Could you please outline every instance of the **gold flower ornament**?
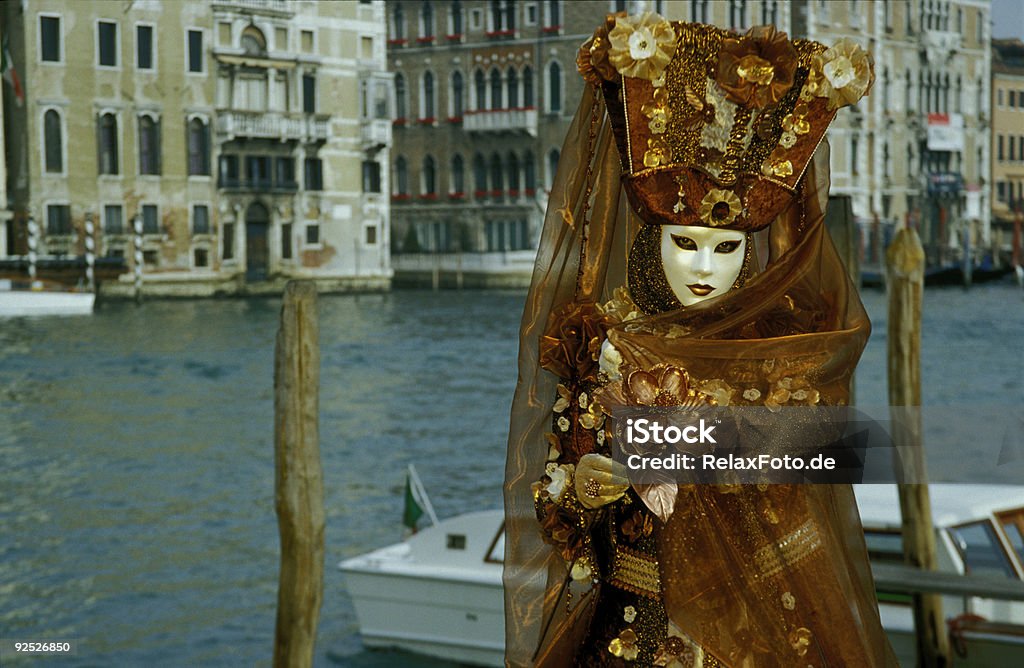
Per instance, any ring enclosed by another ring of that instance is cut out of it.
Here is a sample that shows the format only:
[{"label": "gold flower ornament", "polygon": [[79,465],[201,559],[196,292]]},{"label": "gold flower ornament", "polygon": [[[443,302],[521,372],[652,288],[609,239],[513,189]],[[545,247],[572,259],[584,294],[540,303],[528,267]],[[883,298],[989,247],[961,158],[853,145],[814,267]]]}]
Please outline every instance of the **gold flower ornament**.
[{"label": "gold flower ornament", "polygon": [[873,63],[870,54],[848,38],[842,38],[836,44],[819,55],[815,56],[808,86],[815,96],[827,98],[829,109],[836,109],[840,107],[853,104],[868,93],[874,80]]},{"label": "gold flower ornament", "polygon": [[645,12],[638,16],[627,17],[619,16],[614,27],[609,34],[610,47],[608,53],[608,59],[622,76],[640,78],[652,81],[660,79],[675,52],[677,36],[670,23],[658,14],[651,12]]}]

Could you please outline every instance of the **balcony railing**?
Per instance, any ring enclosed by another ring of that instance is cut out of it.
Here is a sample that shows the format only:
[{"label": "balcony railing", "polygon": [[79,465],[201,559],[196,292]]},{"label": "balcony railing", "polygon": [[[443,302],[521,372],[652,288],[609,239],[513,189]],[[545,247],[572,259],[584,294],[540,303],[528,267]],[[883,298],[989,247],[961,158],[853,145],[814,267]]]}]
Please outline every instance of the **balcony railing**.
[{"label": "balcony railing", "polygon": [[392,141],[392,123],[390,120],[368,119],[364,119],[362,123],[362,142],[364,150],[377,150],[391,146]]},{"label": "balcony railing", "polygon": [[289,7],[289,3],[285,0],[213,0],[212,7],[215,10],[243,11],[256,14],[264,14],[283,17],[291,17],[294,13]]},{"label": "balcony railing", "polygon": [[463,119],[463,128],[471,132],[524,132],[532,136],[537,136],[538,115],[536,108],[523,108],[520,109],[482,110],[465,112]]},{"label": "balcony railing", "polygon": [[220,111],[217,117],[217,132],[227,136],[226,141],[236,137],[255,138],[268,138],[284,140],[296,140],[305,142],[316,141],[326,141],[329,136],[328,116],[289,115],[273,112]]}]

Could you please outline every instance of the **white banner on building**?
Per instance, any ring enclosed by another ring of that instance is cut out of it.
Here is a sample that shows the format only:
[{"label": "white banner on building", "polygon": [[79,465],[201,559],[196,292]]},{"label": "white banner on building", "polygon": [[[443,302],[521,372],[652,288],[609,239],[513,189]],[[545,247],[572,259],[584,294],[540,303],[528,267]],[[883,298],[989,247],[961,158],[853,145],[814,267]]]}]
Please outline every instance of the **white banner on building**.
[{"label": "white banner on building", "polygon": [[944,114],[928,113],[927,144],[928,149],[932,151],[964,151],[964,129],[963,116],[959,114]]}]

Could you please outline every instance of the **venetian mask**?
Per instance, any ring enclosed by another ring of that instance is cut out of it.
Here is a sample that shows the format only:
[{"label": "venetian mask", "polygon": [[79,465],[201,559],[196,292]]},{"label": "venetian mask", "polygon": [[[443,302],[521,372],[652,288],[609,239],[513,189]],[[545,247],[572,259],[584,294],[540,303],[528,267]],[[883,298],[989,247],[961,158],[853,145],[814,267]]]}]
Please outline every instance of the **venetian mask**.
[{"label": "venetian mask", "polygon": [[665,275],[669,286],[680,303],[685,307],[722,294],[733,288],[743,267],[747,242],[745,233],[734,230],[688,225],[662,225],[660,237],[660,254]]}]

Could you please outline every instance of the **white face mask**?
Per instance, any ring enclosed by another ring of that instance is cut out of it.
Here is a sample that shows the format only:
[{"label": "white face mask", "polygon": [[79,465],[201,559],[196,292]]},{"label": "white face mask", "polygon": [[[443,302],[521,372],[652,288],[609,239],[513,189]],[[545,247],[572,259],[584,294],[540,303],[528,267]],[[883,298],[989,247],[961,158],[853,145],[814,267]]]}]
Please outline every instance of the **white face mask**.
[{"label": "white face mask", "polygon": [[742,269],[746,250],[746,235],[739,231],[687,225],[663,225],[661,233],[661,253],[664,270],[669,284],[681,304],[687,306],[723,294],[731,289]]}]

